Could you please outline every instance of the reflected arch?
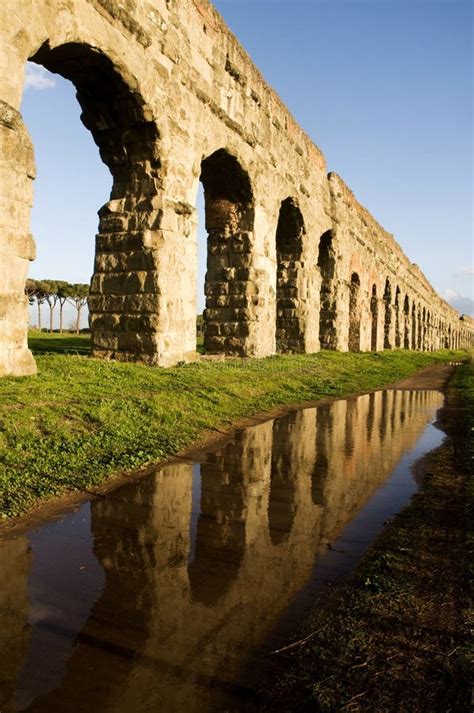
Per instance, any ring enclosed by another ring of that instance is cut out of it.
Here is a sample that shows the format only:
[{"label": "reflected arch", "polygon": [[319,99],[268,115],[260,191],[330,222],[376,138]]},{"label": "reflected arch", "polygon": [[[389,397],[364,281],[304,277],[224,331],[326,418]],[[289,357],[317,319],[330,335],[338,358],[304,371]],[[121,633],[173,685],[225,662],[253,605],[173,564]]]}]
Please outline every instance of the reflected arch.
[{"label": "reflected arch", "polygon": [[294,522],[296,507],[295,497],[296,493],[296,480],[298,473],[295,469],[292,460],[293,451],[290,446],[292,437],[292,433],[298,413],[294,412],[284,418],[276,419],[273,424],[273,444],[271,464],[270,487],[268,507],[268,527],[272,544],[277,545],[288,538]]},{"label": "reflected arch", "polygon": [[211,607],[225,595],[238,575],[245,552],[245,520],[246,516],[245,501],[244,474],[240,463],[245,445],[242,434],[238,434],[235,440],[214,455],[210,456],[209,460],[201,465],[201,487],[200,510],[197,526],[193,560],[188,564],[188,574],[191,593],[193,600]]}]

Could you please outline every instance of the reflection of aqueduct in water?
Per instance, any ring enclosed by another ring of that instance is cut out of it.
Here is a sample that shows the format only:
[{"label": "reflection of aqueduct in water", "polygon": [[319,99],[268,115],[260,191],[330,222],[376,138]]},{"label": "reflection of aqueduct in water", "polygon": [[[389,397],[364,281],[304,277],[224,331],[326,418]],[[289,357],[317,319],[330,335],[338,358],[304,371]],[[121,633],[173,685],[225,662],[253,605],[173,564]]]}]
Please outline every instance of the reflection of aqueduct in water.
[{"label": "reflection of aqueduct in water", "polygon": [[2,169],[0,215],[0,373],[27,374],[36,369],[26,343],[27,301],[23,291],[28,265],[36,251],[28,226],[35,170],[32,144],[19,112],[26,60],[30,59],[71,80],[76,86],[84,124],[89,128],[114,181],[110,199],[101,209],[90,303],[94,355],[166,365],[193,358],[196,348],[196,196],[199,179],[204,184],[208,238],[205,326],[205,347],[207,352],[261,357],[280,351],[314,352],[321,348],[364,350],[401,347],[419,349],[466,345],[473,340],[473,321],[460,316],[436,294],[416,265],[411,264],[392,237],[381,228],[336,174],[327,175],[324,156],[301,130],[207,0],[156,0],[150,3],[119,3],[112,0],[75,0],[58,7],[47,0],[35,0],[34,9],[23,0],[13,0],[0,6],[0,123]]},{"label": "reflection of aqueduct in water", "polygon": [[[95,555],[107,578],[104,590],[95,603],[70,655],[64,680],[52,691],[43,690],[28,711],[55,713],[145,710],[188,711],[206,711],[216,694],[209,682],[234,682],[247,655],[258,646],[311,573],[318,551],[322,551],[382,483],[405,451],[411,448],[443,399],[439,393],[393,391],[371,394],[302,411],[244,430],[216,451],[208,453],[200,467],[185,463],[173,464],[92,504],[92,531]],[[26,641],[11,628],[25,629],[21,621],[10,617],[10,630],[0,626],[10,641],[17,641],[25,657]],[[26,567],[16,577],[18,601],[25,603]],[[1,658],[0,667],[19,664],[20,655]]]}]

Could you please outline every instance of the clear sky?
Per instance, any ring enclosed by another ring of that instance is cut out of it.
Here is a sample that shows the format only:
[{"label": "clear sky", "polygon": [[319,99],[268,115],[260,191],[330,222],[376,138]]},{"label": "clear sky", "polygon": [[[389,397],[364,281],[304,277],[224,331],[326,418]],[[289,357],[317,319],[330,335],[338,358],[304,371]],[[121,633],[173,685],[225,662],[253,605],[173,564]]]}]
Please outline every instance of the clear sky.
[{"label": "clear sky", "polygon": [[[418,264],[436,289],[461,311],[473,313],[473,2],[467,0],[225,0],[213,2],[249,54],[304,129],[325,154],[329,170],[339,173],[360,200],[386,229],[393,233],[409,258]],[[34,70],[30,71],[22,111],[35,145],[38,172],[32,226],[38,247],[38,258],[30,270],[33,277],[52,277],[87,282],[91,275],[98,208],[107,200],[111,179],[88,132],[82,126],[73,87],[61,78]],[[204,273],[204,235],[200,230],[200,284]],[[200,310],[203,301],[200,285]]]}]

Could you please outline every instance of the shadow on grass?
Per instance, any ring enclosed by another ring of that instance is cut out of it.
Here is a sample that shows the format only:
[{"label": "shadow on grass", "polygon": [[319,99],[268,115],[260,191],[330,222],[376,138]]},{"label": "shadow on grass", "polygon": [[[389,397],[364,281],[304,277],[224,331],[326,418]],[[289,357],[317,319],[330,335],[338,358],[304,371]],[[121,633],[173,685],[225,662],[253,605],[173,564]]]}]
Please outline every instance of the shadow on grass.
[{"label": "shadow on grass", "polygon": [[[34,354],[43,354],[48,353],[90,355],[90,334],[73,335],[71,334],[45,333],[33,332],[28,335],[28,346]],[[203,336],[198,336],[196,350],[199,354],[204,354]]]},{"label": "shadow on grass", "polygon": [[54,353],[57,354],[69,354],[90,355],[90,335],[52,334],[38,334],[29,334],[28,339],[28,346],[34,354]]}]

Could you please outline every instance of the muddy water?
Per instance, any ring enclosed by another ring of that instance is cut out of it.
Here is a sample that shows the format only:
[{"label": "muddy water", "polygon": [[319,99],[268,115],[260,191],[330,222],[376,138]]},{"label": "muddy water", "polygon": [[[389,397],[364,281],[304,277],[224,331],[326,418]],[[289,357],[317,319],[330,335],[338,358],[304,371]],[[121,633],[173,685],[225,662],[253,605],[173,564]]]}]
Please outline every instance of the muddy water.
[{"label": "muddy water", "polygon": [[193,461],[176,461],[25,535],[0,542],[0,712],[28,711],[54,713],[115,713],[237,711],[255,710],[252,691],[257,682],[264,652],[286,640],[314,598],[328,583],[348,573],[386,520],[403,507],[417,487],[409,468],[413,460],[440,443],[441,435],[431,424],[443,398],[439,391],[383,391],[302,410],[239,431]]}]

